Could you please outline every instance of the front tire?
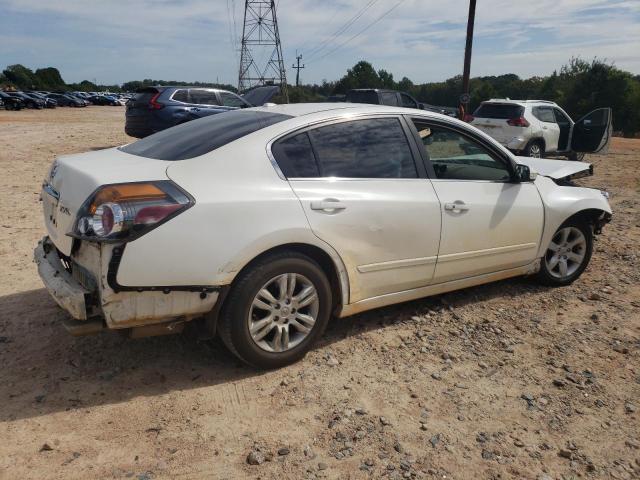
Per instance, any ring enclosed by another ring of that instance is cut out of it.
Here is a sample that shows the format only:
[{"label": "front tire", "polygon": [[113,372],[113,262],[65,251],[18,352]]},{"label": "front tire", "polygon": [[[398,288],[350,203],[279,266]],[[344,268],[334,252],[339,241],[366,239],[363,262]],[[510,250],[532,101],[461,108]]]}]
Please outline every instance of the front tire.
[{"label": "front tire", "polygon": [[581,152],[573,152],[568,155],[568,159],[572,161],[583,161],[585,156],[585,153]]},{"label": "front tire", "polygon": [[568,220],[555,233],[542,259],[538,279],[542,284],[553,286],[562,286],[571,284],[582,274],[589,264],[593,248],[593,230],[587,223],[576,220]]},{"label": "front tire", "polygon": [[267,256],[240,274],[224,302],[219,321],[218,330],[223,341],[232,353],[251,366],[268,369],[279,368],[301,359],[323,333],[329,320],[332,306],[332,296],[330,284],[322,268],[311,258],[293,251],[287,251]]}]

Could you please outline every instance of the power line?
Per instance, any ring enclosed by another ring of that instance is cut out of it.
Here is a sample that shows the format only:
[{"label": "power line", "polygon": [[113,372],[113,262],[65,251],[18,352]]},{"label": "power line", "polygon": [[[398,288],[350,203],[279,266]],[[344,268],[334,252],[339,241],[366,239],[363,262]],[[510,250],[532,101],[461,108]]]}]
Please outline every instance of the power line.
[{"label": "power line", "polygon": [[389,9],[376,19],[370,23],[357,33],[328,52],[317,59],[322,60],[343,46],[349,43],[358,37],[391,13],[406,0],[400,0]]},{"label": "power line", "polygon": [[333,40],[337,38],[342,34],[346,32],[353,24],[363,16],[366,11],[374,5],[379,0],[371,0],[361,9],[327,39],[314,49],[309,53],[308,60],[312,59],[316,56],[330,44]]}]

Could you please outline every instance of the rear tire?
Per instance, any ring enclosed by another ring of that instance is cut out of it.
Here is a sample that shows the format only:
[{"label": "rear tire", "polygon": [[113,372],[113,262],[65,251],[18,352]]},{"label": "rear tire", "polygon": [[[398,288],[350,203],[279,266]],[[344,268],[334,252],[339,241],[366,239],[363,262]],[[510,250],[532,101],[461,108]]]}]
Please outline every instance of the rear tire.
[{"label": "rear tire", "polygon": [[330,284],[322,268],[311,258],[293,251],[286,251],[266,256],[240,274],[235,281],[223,305],[218,324],[219,335],[229,350],[244,362],[257,368],[268,369],[279,368],[301,359],[323,333],[331,315],[332,295]]},{"label": "rear tire", "polygon": [[537,276],[540,283],[551,286],[563,286],[571,284],[582,274],[589,264],[593,249],[593,239],[594,235],[591,226],[583,221],[570,219],[561,226],[554,235],[541,261],[541,266]]},{"label": "rear tire", "polygon": [[535,158],[543,158],[545,153],[543,143],[539,140],[533,140],[528,143],[523,152],[524,156]]}]

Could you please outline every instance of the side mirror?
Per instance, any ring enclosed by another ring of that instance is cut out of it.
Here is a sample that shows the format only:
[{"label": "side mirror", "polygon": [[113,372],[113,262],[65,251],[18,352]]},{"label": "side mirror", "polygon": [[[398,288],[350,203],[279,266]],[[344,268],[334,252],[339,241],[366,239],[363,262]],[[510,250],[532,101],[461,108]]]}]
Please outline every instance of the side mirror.
[{"label": "side mirror", "polygon": [[531,172],[530,168],[526,165],[520,164],[515,165],[514,180],[519,183],[534,181],[537,177],[537,172]]}]

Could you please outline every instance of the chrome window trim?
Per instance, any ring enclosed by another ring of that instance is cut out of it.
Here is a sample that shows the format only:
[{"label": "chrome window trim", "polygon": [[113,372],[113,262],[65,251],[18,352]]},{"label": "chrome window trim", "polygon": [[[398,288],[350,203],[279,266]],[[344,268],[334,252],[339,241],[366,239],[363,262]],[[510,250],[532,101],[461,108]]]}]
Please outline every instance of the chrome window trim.
[{"label": "chrome window trim", "polygon": [[[338,179],[357,180],[366,180],[370,181],[374,180],[425,180],[420,175],[420,171],[417,164],[421,159],[415,157],[413,150],[411,148],[411,139],[407,137],[404,126],[403,117],[404,113],[387,113],[381,112],[375,113],[362,113],[341,115],[314,121],[301,126],[294,127],[273,137],[266,145],[266,153],[271,163],[274,167],[279,177],[283,180],[301,180],[310,181],[323,179],[332,180]],[[317,128],[346,122],[355,120],[360,120],[377,117],[390,118],[396,118],[399,122],[411,153],[418,177],[414,178],[395,178],[359,177],[355,178],[339,177],[292,177],[288,179],[281,170],[272,152],[272,145],[277,141],[287,136]]]},{"label": "chrome window trim", "polygon": [[187,87],[185,88],[181,88],[177,89],[173,92],[169,98],[169,100],[179,103],[183,105],[191,105],[189,106],[199,105],[213,107],[224,107],[223,105],[207,104],[201,104],[185,102],[180,101],[173,98],[173,97],[177,92],[182,90],[186,90],[190,93],[190,90],[203,90],[214,93],[217,100],[219,97],[219,90],[215,89],[202,88],[198,87]]}]

